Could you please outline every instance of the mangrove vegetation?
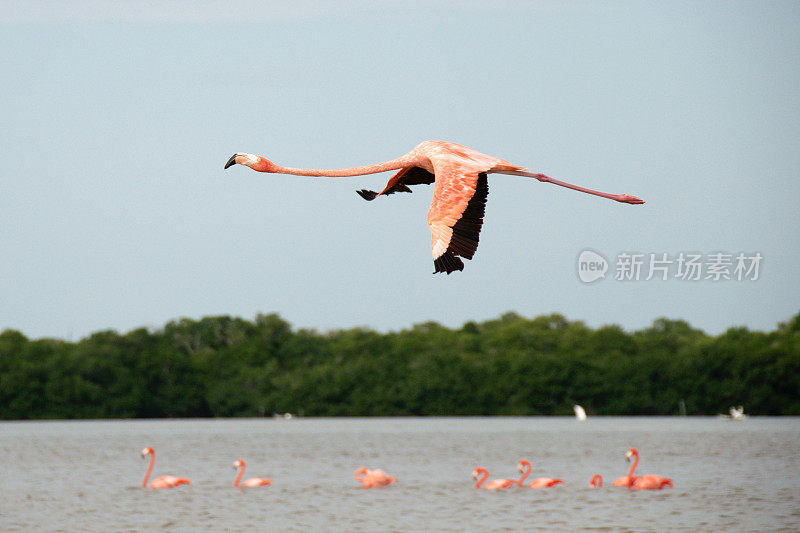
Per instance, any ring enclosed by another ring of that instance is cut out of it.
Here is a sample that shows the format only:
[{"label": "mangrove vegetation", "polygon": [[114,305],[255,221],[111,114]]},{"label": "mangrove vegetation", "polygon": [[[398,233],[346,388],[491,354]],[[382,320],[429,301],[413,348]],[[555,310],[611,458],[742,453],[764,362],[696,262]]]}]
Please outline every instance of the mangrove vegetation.
[{"label": "mangrove vegetation", "polygon": [[727,412],[730,405],[744,405],[750,415],[800,415],[800,313],[768,333],[735,326],[718,335],[709,335],[681,320],[660,318],[643,330],[628,332],[613,324],[594,329],[556,314],[529,319],[509,312],[496,319],[451,329],[431,321],[386,334],[363,328],[323,332],[295,328],[275,314],[259,315],[253,320],[221,316],[171,321],[159,330],[138,329],[122,334],[112,331],[99,332],[75,342],[53,339],[29,339],[17,330],[0,332],[0,419],[62,419],[267,416],[286,412],[308,416],[476,415],[570,415],[574,403],[583,405],[590,415],[711,415]]}]

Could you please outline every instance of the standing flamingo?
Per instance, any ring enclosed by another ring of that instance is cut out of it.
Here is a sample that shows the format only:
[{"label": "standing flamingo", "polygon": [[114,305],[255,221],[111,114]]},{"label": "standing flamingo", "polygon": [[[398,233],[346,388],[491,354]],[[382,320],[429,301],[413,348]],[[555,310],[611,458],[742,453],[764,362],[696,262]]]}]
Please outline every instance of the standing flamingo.
[{"label": "standing flamingo", "polygon": [[370,488],[390,485],[398,480],[396,477],[388,475],[382,469],[370,470],[364,467],[361,467],[354,472],[354,478],[363,485],[363,488]]},{"label": "standing flamingo", "polygon": [[627,477],[627,488],[630,490],[640,490],[644,489],[651,490],[658,490],[662,489],[666,486],[673,487],[672,479],[655,475],[633,476],[633,473],[638,464],[639,458],[638,452],[635,448],[631,448],[626,453],[626,460],[630,461],[631,456],[634,460]]},{"label": "standing flamingo", "polygon": [[[250,478],[242,482],[242,486],[246,487],[269,486],[272,481],[270,478]],[[238,470],[233,486],[235,487],[239,487],[240,481],[244,474],[246,467],[244,460],[239,459],[233,463],[233,468]]]},{"label": "standing flamingo", "polygon": [[277,165],[260,156],[244,153],[236,153],[226,162],[225,169],[235,164],[242,164],[260,172],[321,177],[348,177],[397,170],[380,193],[359,189],[358,194],[367,200],[397,192],[411,192],[410,185],[434,183],[433,199],[427,217],[432,237],[431,244],[435,273],[463,270],[464,265],[459,256],[471,260],[477,248],[488,194],[487,174],[497,173],[528,177],[621,202],[632,204],[643,204],[644,200],[625,194],[609,194],[563,182],[495,157],[483,154],[465,146],[445,141],[425,141],[403,156],[383,163],[335,170],[294,168]]},{"label": "standing flamingo", "polygon": [[603,484],[603,479],[601,475],[599,474],[595,474],[591,479],[589,485],[593,488],[601,488]]},{"label": "standing flamingo", "polygon": [[[189,480],[185,478],[181,478],[173,476],[161,476],[156,478],[151,482],[150,487],[154,489],[173,488],[183,484],[190,484]],[[147,488],[147,482],[154,466],[155,456],[154,450],[150,447],[146,447],[141,452],[142,459],[143,458],[150,454],[150,462],[142,482],[142,487]]]},{"label": "standing flamingo", "polygon": [[[556,478],[541,477],[533,480],[527,486],[531,488],[548,488],[565,482],[564,481]],[[514,482],[520,487],[522,487],[523,483],[531,472],[532,468],[530,461],[523,459],[518,462],[518,471],[522,473],[520,479]]]},{"label": "standing flamingo", "polygon": [[[483,484],[488,477],[488,472],[485,468],[479,467],[472,472],[473,479],[476,480],[475,488],[481,488],[491,490],[505,489],[511,487],[518,482],[514,480],[508,479],[495,479]],[[482,475],[479,479],[477,478]]]}]

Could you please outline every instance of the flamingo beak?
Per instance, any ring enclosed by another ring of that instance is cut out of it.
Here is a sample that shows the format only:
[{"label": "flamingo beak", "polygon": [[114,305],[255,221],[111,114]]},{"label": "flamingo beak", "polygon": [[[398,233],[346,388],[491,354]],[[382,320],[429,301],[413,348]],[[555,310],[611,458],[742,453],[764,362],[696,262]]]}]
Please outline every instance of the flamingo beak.
[{"label": "flamingo beak", "polygon": [[224,169],[226,169],[232,166],[237,163],[236,159],[238,155],[239,154],[234,154],[227,162],[224,167]]}]

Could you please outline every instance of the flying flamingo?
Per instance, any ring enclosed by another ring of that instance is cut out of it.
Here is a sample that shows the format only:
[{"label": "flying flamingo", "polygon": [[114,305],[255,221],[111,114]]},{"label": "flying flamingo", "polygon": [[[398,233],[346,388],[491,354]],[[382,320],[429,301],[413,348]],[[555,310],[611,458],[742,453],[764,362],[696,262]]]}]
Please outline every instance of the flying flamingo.
[{"label": "flying flamingo", "polygon": [[563,182],[495,157],[483,154],[465,146],[445,141],[425,141],[403,156],[383,163],[335,170],[319,169],[303,169],[280,166],[260,156],[246,153],[236,153],[226,162],[225,169],[235,164],[241,164],[261,172],[320,177],[348,177],[397,170],[380,193],[359,189],[358,194],[366,200],[399,192],[412,192],[409,186],[434,183],[433,199],[426,219],[432,235],[431,244],[435,273],[463,270],[464,265],[459,256],[471,260],[477,248],[488,194],[487,174],[498,173],[532,178],[624,203],[643,204],[643,200],[627,194],[609,194]]},{"label": "flying flamingo", "polygon": [[[270,478],[250,478],[242,482],[242,486],[246,487],[269,486],[272,481]],[[233,468],[238,470],[233,486],[235,487],[239,487],[240,481],[244,474],[246,467],[244,460],[239,459],[233,463]]]},{"label": "flying flamingo", "polygon": [[673,487],[672,479],[655,475],[633,476],[633,472],[638,464],[639,458],[638,452],[635,448],[631,448],[626,453],[626,460],[630,461],[631,456],[634,460],[627,477],[627,488],[630,490],[640,490],[644,489],[651,490],[660,490],[667,486]]},{"label": "flying flamingo", "polygon": [[[150,487],[154,489],[173,488],[183,484],[191,484],[188,479],[171,476],[161,476],[156,478],[151,482]],[[155,456],[154,450],[150,447],[146,447],[141,452],[142,458],[143,458],[150,454],[150,462],[142,482],[142,487],[147,488],[147,482],[154,466]]]},{"label": "flying flamingo", "polygon": [[364,467],[361,467],[354,472],[354,478],[363,485],[363,488],[369,488],[387,486],[397,481],[396,477],[388,475],[382,469],[370,470]]},{"label": "flying flamingo", "polygon": [[599,474],[595,474],[590,481],[589,485],[593,488],[601,488],[603,484],[603,479],[601,475]]},{"label": "flying flamingo", "polygon": [[[514,480],[508,479],[495,479],[483,484],[488,477],[488,472],[485,468],[479,467],[472,472],[472,476],[476,481],[475,488],[481,488],[491,490],[505,489],[511,487],[518,482]],[[482,475],[479,479],[477,478]]]},{"label": "flying flamingo", "polygon": [[[565,482],[564,481],[556,478],[541,477],[535,479],[526,486],[532,488],[548,488]],[[532,468],[531,463],[523,458],[518,464],[518,471],[522,473],[520,479],[514,482],[520,487],[522,487],[525,480],[531,472]]]}]

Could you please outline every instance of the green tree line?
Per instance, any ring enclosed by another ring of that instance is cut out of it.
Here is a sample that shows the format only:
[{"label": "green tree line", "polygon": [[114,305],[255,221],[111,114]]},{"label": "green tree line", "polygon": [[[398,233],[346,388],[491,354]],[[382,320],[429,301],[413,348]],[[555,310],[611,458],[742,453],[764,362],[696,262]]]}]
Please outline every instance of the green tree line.
[{"label": "green tree line", "polygon": [[362,328],[324,332],[294,328],[275,314],[259,315],[252,321],[224,316],[172,321],[159,330],[136,329],[125,334],[104,330],[76,342],[53,339],[31,340],[15,329],[0,332],[0,419],[211,417],[258,416],[287,412],[309,416],[472,415],[569,415],[575,402],[594,415],[674,415],[683,410],[690,415],[724,414],[730,405],[744,405],[750,415],[800,415],[800,313],[771,332],[752,331],[737,326],[713,337],[681,320],[658,318],[647,328],[629,333],[614,324],[594,329],[556,314],[528,319],[511,312],[496,319],[451,329],[431,321],[388,334]]}]

